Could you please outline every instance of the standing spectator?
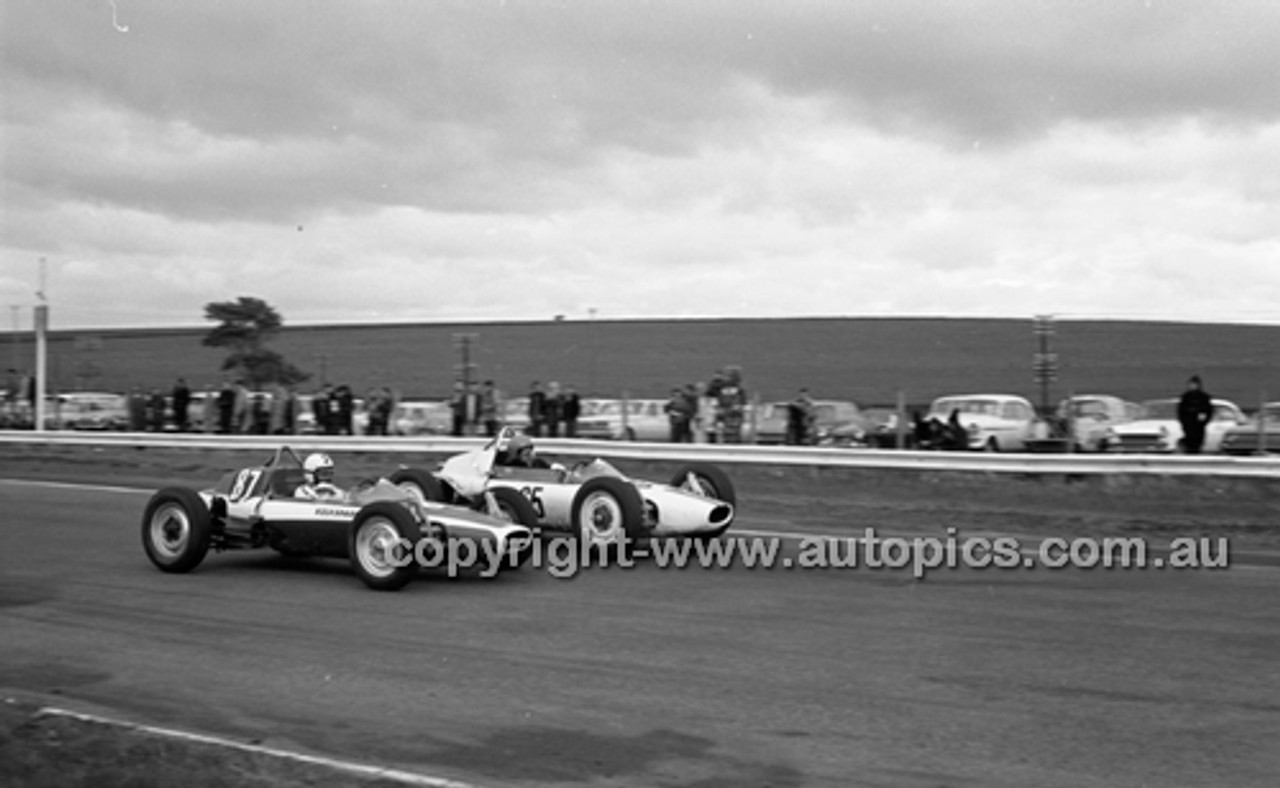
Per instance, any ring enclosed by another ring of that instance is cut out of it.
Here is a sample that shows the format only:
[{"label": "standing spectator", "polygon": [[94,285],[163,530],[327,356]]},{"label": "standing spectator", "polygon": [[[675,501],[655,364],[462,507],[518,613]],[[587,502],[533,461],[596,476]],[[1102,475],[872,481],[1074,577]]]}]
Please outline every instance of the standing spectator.
[{"label": "standing spectator", "polygon": [[15,423],[18,410],[18,404],[21,394],[21,380],[15,368],[8,368],[4,402],[4,411],[5,419],[0,419],[0,423],[11,425]]},{"label": "standing spectator", "polygon": [[580,398],[573,386],[567,386],[561,407],[561,415],[564,425],[564,437],[569,438],[575,438],[577,422],[581,414],[581,405]]},{"label": "standing spectator", "polygon": [[499,415],[500,403],[498,394],[493,380],[485,380],[479,398],[479,417],[484,427],[485,434],[490,437],[496,436],[499,429]]},{"label": "standing spectator", "polygon": [[348,435],[355,435],[354,414],[355,406],[353,393],[348,385],[342,383],[335,391],[333,397],[337,407],[331,410],[330,417],[337,420],[333,434]]},{"label": "standing spectator", "polygon": [[787,411],[788,416],[786,441],[787,445],[808,445],[811,441],[814,413],[814,404],[806,388],[801,388],[795,398],[788,404]]},{"label": "standing spectator", "polygon": [[230,434],[234,423],[236,394],[235,389],[230,383],[224,380],[218,395],[219,423],[218,432],[222,434]]},{"label": "standing spectator", "polygon": [[298,428],[301,403],[298,392],[290,385],[285,387],[284,430],[284,434],[298,434]]},{"label": "standing spectator", "polygon": [[147,430],[151,432],[160,432],[164,431],[165,422],[166,404],[165,398],[158,388],[153,388],[147,398],[145,408],[146,414]]},{"label": "standing spectator", "polygon": [[553,438],[559,437],[559,423],[562,417],[562,399],[558,382],[552,381],[548,385],[543,408],[543,421],[547,431],[547,436]]},{"label": "standing spectator", "polygon": [[691,423],[693,441],[697,443],[707,443],[709,440],[711,424],[713,416],[713,406],[710,398],[706,396],[706,385],[701,382],[689,385],[689,393],[693,407],[693,416]]},{"label": "standing spectator", "polygon": [[251,429],[252,413],[249,390],[242,379],[237,379],[233,388],[233,418],[232,431],[238,434],[248,433]]},{"label": "standing spectator", "polygon": [[127,402],[129,417],[130,431],[135,432],[145,431],[147,426],[147,399],[139,386],[134,386],[131,390]]},{"label": "standing spectator", "polygon": [[741,368],[735,366],[726,368],[717,399],[717,412],[723,443],[738,444],[742,442],[742,429],[747,401],[747,395],[741,381]]},{"label": "standing spectator", "polygon": [[529,423],[526,432],[533,437],[540,437],[542,433],[542,426],[545,416],[546,395],[542,391],[539,381],[534,380],[531,384],[528,405],[528,415]]},{"label": "standing spectator", "polygon": [[191,400],[191,392],[184,378],[179,377],[171,393],[174,422],[178,432],[187,432],[189,428],[189,408]]},{"label": "standing spectator", "polygon": [[669,436],[671,442],[676,443],[691,442],[691,423],[693,416],[689,401],[682,388],[676,387],[672,389],[671,394],[664,408],[668,418],[670,431]]},{"label": "standing spectator", "polygon": [[268,422],[268,434],[277,435],[286,434],[286,429],[288,402],[288,389],[282,384],[278,382],[271,389]]},{"label": "standing spectator", "polygon": [[218,403],[219,393],[218,389],[211,381],[205,388],[202,404],[202,428],[205,433],[215,433],[219,428],[219,408]]},{"label": "standing spectator", "polygon": [[330,413],[333,409],[332,392],[332,387],[326,384],[312,397],[312,409],[315,422],[315,433],[320,434],[332,434],[333,420]]},{"label": "standing spectator", "polygon": [[461,379],[454,382],[453,392],[450,401],[452,420],[452,430],[451,434],[455,437],[462,437],[466,434],[467,414],[467,394],[465,384]]},{"label": "standing spectator", "polygon": [[367,434],[382,436],[387,436],[393,405],[390,389],[386,387],[379,387],[370,390],[366,397],[366,401],[368,413],[368,425]]},{"label": "standing spectator", "polygon": [[1197,375],[1192,375],[1178,403],[1178,418],[1183,430],[1183,450],[1188,454],[1199,454],[1203,447],[1207,423],[1213,418],[1212,397],[1203,390],[1201,378]]}]

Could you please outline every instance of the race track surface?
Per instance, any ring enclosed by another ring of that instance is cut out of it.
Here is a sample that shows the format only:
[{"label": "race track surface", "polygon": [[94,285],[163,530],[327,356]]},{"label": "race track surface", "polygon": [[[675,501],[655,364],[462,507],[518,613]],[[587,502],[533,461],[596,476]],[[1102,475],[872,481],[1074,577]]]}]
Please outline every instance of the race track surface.
[{"label": "race track surface", "polygon": [[1211,571],[955,570],[916,580],[908,571],[763,569],[591,568],[565,580],[533,567],[491,579],[427,573],[399,594],[368,592],[341,561],[284,559],[268,551],[213,554],[190,576],[164,575],[146,561],[139,539],[139,520],[150,491],[3,481],[0,489],[0,691],[53,705],[457,780],[475,786],[1010,786],[1270,786],[1280,772],[1280,569],[1264,562]]}]

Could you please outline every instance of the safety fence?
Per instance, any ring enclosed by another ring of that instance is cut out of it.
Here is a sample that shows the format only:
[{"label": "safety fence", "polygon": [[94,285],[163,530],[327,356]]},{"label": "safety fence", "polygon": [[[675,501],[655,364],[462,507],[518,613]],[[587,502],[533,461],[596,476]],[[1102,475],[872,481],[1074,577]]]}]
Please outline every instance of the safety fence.
[{"label": "safety fence", "polygon": [[[538,440],[539,452],[550,455],[656,461],[848,468],[1024,474],[1213,476],[1271,478],[1280,479],[1280,456],[1246,457],[1215,455],[1087,454],[947,452],[881,449],[705,444],[641,443],[547,438]],[[28,444],[53,446],[272,450],[285,443],[300,450],[447,455],[483,446],[485,438],[300,435],[296,436],[66,432],[0,431],[0,445]]]}]

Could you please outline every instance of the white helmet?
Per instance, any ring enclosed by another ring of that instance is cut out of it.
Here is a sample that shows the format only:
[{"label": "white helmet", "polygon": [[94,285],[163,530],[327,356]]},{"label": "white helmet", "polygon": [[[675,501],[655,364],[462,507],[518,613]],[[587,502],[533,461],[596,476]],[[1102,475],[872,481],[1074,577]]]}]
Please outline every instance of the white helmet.
[{"label": "white helmet", "polygon": [[334,476],[334,461],[325,453],[312,453],[305,458],[303,466],[308,482],[313,485],[320,483],[332,483]]}]

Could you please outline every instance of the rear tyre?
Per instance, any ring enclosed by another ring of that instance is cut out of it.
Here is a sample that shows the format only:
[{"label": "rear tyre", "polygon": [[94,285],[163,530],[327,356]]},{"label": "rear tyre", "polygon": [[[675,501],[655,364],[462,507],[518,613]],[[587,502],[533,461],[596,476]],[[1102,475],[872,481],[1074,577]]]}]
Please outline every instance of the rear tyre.
[{"label": "rear tyre", "polygon": [[581,486],[572,503],[571,522],[575,536],[584,549],[598,551],[604,555],[615,554],[620,558],[629,555],[629,547],[633,547],[643,536],[643,501],[634,486],[622,480],[609,477],[602,477],[589,480]]},{"label": "rear tyre", "polygon": [[532,503],[525,496],[515,489],[504,487],[494,487],[488,490],[493,497],[499,511],[499,518],[517,524],[532,528],[539,526],[537,514]]},{"label": "rear tyre", "polygon": [[143,545],[149,559],[162,571],[170,573],[188,573],[202,562],[209,549],[212,531],[209,511],[200,495],[187,488],[172,487],[163,489],[153,495],[144,512],[141,530]]},{"label": "rear tyre", "polygon": [[411,468],[403,468],[398,470],[390,476],[389,481],[402,490],[424,501],[444,502],[445,498],[442,484],[430,473],[419,469]]},{"label": "rear tyre", "polygon": [[356,574],[367,586],[375,590],[391,591],[400,589],[413,579],[417,572],[414,550],[420,535],[419,528],[412,514],[401,504],[386,502],[376,502],[367,505],[357,513],[352,526],[348,542],[349,559]]}]

